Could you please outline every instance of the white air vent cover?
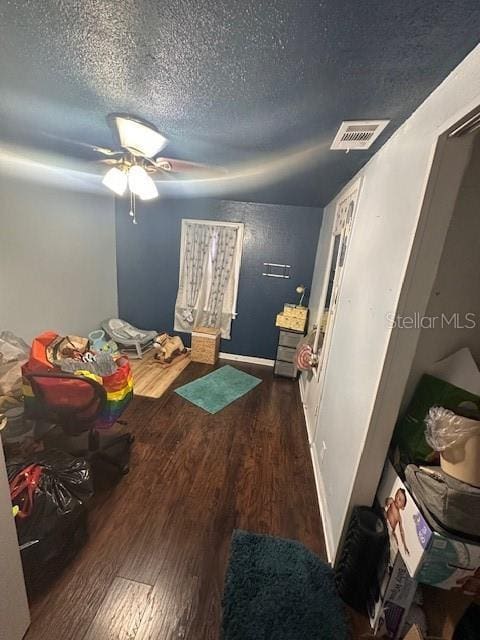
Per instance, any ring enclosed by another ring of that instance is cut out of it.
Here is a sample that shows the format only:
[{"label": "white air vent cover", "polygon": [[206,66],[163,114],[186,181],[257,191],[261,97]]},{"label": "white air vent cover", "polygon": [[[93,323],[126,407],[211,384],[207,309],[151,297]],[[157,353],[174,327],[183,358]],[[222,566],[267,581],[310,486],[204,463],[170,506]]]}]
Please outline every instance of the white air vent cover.
[{"label": "white air vent cover", "polygon": [[334,139],[330,148],[333,150],[341,150],[368,149],[388,124],[390,120],[370,120],[366,121],[343,121]]}]

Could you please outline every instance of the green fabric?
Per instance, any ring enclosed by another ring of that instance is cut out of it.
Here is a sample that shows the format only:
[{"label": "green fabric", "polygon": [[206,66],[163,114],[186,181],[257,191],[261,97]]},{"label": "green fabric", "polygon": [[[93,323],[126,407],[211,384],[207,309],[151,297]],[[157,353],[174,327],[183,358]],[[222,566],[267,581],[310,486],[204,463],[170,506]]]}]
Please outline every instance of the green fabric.
[{"label": "green fabric", "polygon": [[201,378],[176,389],[176,392],[185,399],[200,407],[210,413],[215,414],[237,399],[244,395],[260,383],[261,379],[245,373],[233,367],[227,365]]},{"label": "green fabric", "polygon": [[344,606],[335,588],[333,570],[299,542],[236,530],[233,535],[223,597],[223,640],[348,640],[348,626]]},{"label": "green fabric", "polygon": [[415,390],[414,394],[405,414],[397,423],[392,442],[398,447],[402,464],[406,465],[410,463],[421,464],[432,461],[434,457],[434,452],[425,439],[425,420],[431,406],[441,406],[456,413],[466,402],[480,410],[480,397],[425,373],[421,379]]}]

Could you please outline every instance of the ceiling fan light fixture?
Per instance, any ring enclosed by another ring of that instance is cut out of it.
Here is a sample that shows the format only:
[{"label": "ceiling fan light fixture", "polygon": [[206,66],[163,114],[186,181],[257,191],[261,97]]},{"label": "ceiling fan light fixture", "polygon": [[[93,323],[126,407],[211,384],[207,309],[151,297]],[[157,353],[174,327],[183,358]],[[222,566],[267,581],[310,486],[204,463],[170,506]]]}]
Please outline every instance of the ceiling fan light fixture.
[{"label": "ceiling fan light fixture", "polygon": [[138,196],[142,200],[149,200],[158,197],[158,191],[154,181],[148,174],[143,167],[136,165],[129,169],[128,174],[128,185],[132,193]]},{"label": "ceiling fan light fixture", "polygon": [[168,140],[151,125],[148,125],[136,120],[120,116],[113,116],[118,133],[120,144],[123,148],[128,149],[134,156],[144,156],[150,158],[154,156],[167,145]]},{"label": "ceiling fan light fixture", "polygon": [[127,175],[122,171],[116,167],[111,167],[107,172],[103,178],[102,183],[108,188],[121,197],[125,192],[127,187],[128,181]]}]

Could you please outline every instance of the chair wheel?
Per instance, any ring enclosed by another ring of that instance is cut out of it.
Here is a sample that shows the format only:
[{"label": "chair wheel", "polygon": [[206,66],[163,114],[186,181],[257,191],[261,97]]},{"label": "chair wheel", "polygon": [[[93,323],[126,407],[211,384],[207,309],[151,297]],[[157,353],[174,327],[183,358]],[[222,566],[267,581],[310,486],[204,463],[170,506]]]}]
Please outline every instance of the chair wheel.
[{"label": "chair wheel", "polygon": [[127,441],[129,445],[130,444],[133,444],[135,440],[135,436],[131,435],[130,435]]},{"label": "chair wheel", "polygon": [[130,469],[128,465],[124,465],[120,470],[121,475],[127,475],[129,473]]}]

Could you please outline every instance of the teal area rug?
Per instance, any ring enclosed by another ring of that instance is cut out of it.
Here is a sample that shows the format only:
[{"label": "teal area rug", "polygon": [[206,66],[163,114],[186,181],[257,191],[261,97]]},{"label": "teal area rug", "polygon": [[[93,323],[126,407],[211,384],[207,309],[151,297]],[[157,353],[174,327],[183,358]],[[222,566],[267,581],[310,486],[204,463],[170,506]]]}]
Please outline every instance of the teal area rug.
[{"label": "teal area rug", "polygon": [[223,640],[347,640],[349,633],[345,610],[342,601],[335,590],[333,570],[299,542],[237,530],[233,534],[223,600]]},{"label": "teal area rug", "polygon": [[227,365],[205,376],[176,389],[175,392],[185,399],[198,406],[210,413],[215,414],[237,399],[244,395],[260,383],[261,379],[255,377],[228,365]]}]

